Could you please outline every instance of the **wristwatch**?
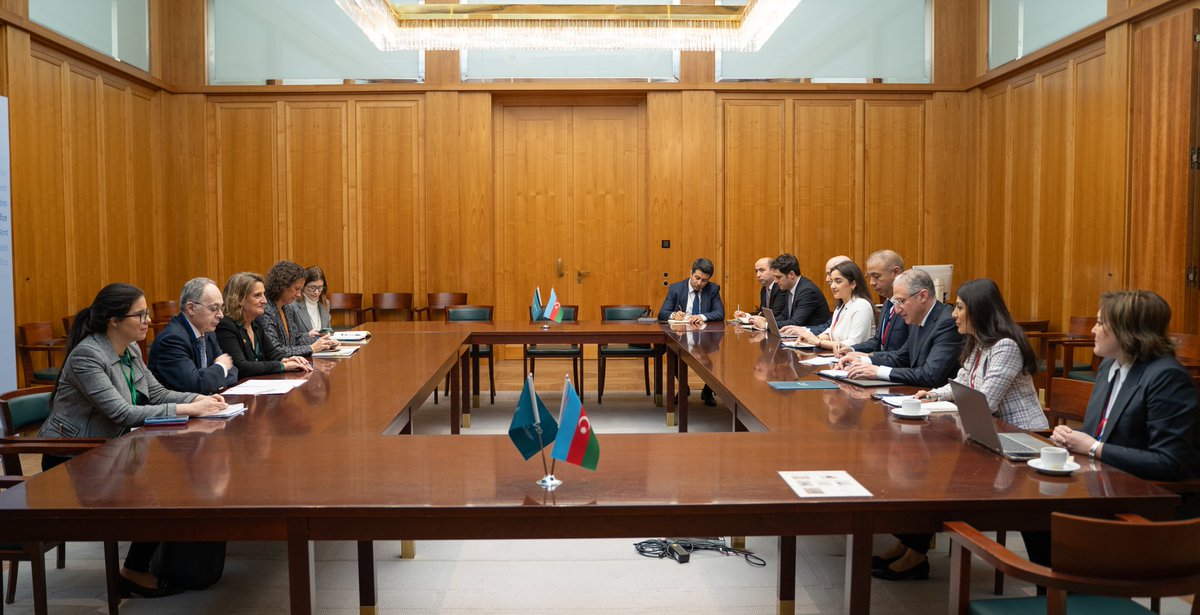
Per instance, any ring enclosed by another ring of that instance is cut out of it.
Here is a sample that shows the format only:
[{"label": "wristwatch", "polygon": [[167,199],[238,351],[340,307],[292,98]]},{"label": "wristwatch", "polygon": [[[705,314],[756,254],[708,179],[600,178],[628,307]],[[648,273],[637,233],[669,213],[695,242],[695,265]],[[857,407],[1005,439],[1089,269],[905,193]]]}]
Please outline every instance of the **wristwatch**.
[{"label": "wristwatch", "polygon": [[1087,451],[1089,458],[1094,459],[1096,452],[1099,448],[1101,446],[1101,442],[1098,440],[1096,440]]}]

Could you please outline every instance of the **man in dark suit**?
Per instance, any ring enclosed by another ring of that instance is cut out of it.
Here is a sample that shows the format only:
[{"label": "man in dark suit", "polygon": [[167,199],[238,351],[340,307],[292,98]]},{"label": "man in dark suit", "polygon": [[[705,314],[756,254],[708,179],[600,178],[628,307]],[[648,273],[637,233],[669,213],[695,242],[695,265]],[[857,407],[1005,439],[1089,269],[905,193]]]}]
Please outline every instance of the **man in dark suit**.
[{"label": "man in dark suit", "polygon": [[772,267],[777,284],[777,289],[772,306],[774,316],[781,330],[787,326],[807,327],[821,325],[831,319],[831,313],[824,297],[817,286],[810,280],[801,275],[798,260],[794,255],[783,253],[772,262]]},{"label": "man in dark suit", "polygon": [[155,338],[150,353],[149,368],[162,384],[172,390],[209,395],[237,383],[238,373],[230,356],[221,352],[214,332],[223,315],[223,299],[219,288],[209,278],[195,278],[185,283],[180,299],[180,311]]},{"label": "man in dark suit", "polygon": [[904,346],[908,338],[908,326],[898,314],[898,309],[892,301],[893,287],[895,279],[904,269],[903,257],[891,250],[880,250],[870,255],[866,262],[866,272],[869,283],[875,291],[881,302],[879,324],[873,337],[855,345],[842,353],[854,352],[869,353],[880,351],[896,351]]},{"label": "man in dark suit", "polygon": [[692,265],[691,276],[687,279],[671,284],[658,316],[660,321],[675,320],[687,320],[695,324],[702,324],[707,321],[724,321],[724,308],[720,296],[720,286],[710,282],[714,269],[712,262],[704,258],[699,258]]},{"label": "man in dark suit", "polygon": [[[687,279],[671,284],[658,316],[660,321],[673,320],[685,320],[694,325],[703,325],[706,321],[724,322],[724,308],[720,296],[719,285],[709,282],[715,270],[712,262],[705,258],[699,258],[691,266],[691,276]],[[711,389],[706,383],[700,396],[706,406],[716,406],[716,401]]]},{"label": "man in dark suit", "polygon": [[935,387],[944,385],[958,370],[962,341],[952,314],[951,306],[938,302],[934,297],[934,282],[927,272],[915,269],[902,272],[895,280],[892,297],[897,313],[909,327],[909,336],[904,346],[894,351],[880,351],[869,355],[858,352],[850,353],[842,358],[839,365],[848,371],[851,378],[879,379],[921,387]]},{"label": "man in dark suit", "polygon": [[[764,257],[756,260],[754,269],[756,278],[761,287],[757,313],[769,307],[775,290],[775,278],[771,267],[772,259],[769,257]],[[734,313],[734,318],[741,318],[751,314],[739,310]]]}]

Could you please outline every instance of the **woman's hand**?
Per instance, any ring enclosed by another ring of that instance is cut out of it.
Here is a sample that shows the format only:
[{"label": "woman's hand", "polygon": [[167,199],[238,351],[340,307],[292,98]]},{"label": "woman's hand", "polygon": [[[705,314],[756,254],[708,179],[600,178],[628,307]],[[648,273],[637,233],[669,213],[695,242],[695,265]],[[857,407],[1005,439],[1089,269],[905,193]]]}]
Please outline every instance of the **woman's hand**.
[{"label": "woman's hand", "polygon": [[[1085,454],[1090,450],[1096,439],[1085,432],[1072,429],[1065,425],[1060,425],[1055,427],[1050,437],[1051,441],[1057,445],[1067,449],[1069,452]],[[1097,449],[1096,456],[1098,459],[1100,450],[1101,449]]]},{"label": "woman's hand", "polygon": [[312,371],[311,364],[305,359],[302,357],[294,356],[285,358],[282,361],[284,371],[304,371],[308,372]]},{"label": "woman's hand", "polygon": [[204,416],[225,410],[228,406],[220,395],[211,396],[199,395],[192,402],[176,405],[176,414],[186,416]]},{"label": "woman's hand", "polygon": [[327,336],[320,337],[310,345],[314,353],[336,348],[338,346],[338,342]]}]

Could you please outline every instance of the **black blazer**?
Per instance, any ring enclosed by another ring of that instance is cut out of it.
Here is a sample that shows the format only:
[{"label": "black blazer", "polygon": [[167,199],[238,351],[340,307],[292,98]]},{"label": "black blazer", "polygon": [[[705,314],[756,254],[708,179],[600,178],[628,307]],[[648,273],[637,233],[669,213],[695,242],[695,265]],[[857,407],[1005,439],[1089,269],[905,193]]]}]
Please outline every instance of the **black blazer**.
[{"label": "black blazer", "polygon": [[244,328],[230,317],[224,317],[216,328],[216,334],[222,350],[230,355],[241,377],[245,378],[268,374],[282,373],[284,369],[282,364],[283,352],[274,346],[264,332],[257,320],[251,323],[255,339],[260,345],[262,360],[257,359],[253,350],[253,346]]},{"label": "black blazer", "polygon": [[207,367],[203,369],[198,368],[198,350],[192,328],[182,313],[172,318],[164,329],[156,335],[150,353],[149,369],[167,389],[210,395],[235,384],[238,379],[237,366],[232,367],[227,375],[221,366],[213,363],[222,352],[215,333],[204,333],[207,359]]},{"label": "black blazer", "polygon": [[[851,347],[855,352],[872,353],[879,351],[893,351],[898,350],[906,344],[908,336],[908,326],[899,315],[888,316],[892,310],[893,304],[889,298],[881,304],[879,323],[876,329],[876,335]],[[885,345],[882,337],[887,330],[887,340]]]},{"label": "black blazer", "polygon": [[945,385],[950,378],[954,376],[959,368],[962,339],[952,316],[952,306],[935,301],[924,327],[914,326],[908,328],[908,337],[904,345],[897,350],[877,352],[871,355],[872,364],[893,367],[889,377],[891,381],[922,387],[937,387]]},{"label": "black blazer", "polygon": [[[1147,362],[1137,362],[1131,368],[1122,385],[1100,439],[1104,444],[1101,454],[1102,461],[1146,480],[1178,481],[1200,477],[1200,439],[1197,428],[1198,394],[1189,374],[1174,356],[1166,356]],[[1107,358],[1101,365],[1086,411],[1083,430],[1094,437],[1104,413],[1109,389],[1108,373],[1115,361]]]},{"label": "black blazer", "polygon": [[778,326],[782,327],[791,325],[811,327],[823,324],[831,320],[832,315],[824,297],[816,285],[809,279],[801,276],[796,283],[791,313],[791,318],[787,318],[787,302],[789,293],[776,286],[774,297],[771,304]]}]

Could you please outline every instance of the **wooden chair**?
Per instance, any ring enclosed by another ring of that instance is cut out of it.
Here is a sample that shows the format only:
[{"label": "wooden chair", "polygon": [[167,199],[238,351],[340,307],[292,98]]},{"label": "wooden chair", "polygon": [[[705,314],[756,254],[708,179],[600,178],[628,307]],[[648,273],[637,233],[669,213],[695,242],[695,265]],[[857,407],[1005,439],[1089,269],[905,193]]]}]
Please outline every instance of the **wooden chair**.
[{"label": "wooden chair", "polygon": [[[570,359],[572,363],[574,386],[581,399],[583,395],[583,346],[579,344],[526,344],[523,348],[523,367],[522,376],[535,373],[536,359]],[[579,310],[577,305],[560,305],[563,322],[572,323],[577,323]]]},{"label": "wooden chair", "polygon": [[391,314],[407,316],[404,320],[413,320],[413,293],[397,293],[390,292],[386,293],[372,293],[372,306],[366,309],[371,312],[371,320],[379,320],[383,315]]},{"label": "wooden chair", "polygon": [[73,314],[62,317],[62,321],[64,328],[64,333],[65,337],[69,338],[71,330],[73,326],[75,320],[75,316],[76,315]]},{"label": "wooden chair", "polygon": [[[651,358],[657,358],[660,354],[660,350],[649,345],[639,344],[599,344],[598,349],[598,363],[597,404],[602,403],[606,371],[606,361],[612,359],[642,358],[643,362],[646,395],[651,395],[650,384],[650,372],[649,363]],[[647,314],[650,309],[649,305],[602,305],[601,310],[601,323],[618,322],[632,322]]]},{"label": "wooden chair", "polygon": [[173,300],[167,301],[157,301],[152,304],[152,322],[166,323],[180,312],[180,307],[177,301]]},{"label": "wooden chair", "polygon": [[368,308],[364,309],[362,306],[363,297],[362,293],[329,293],[328,298],[330,303],[329,308],[332,317],[333,313],[346,312],[352,317],[353,324],[349,327],[356,327],[360,325],[364,322],[364,313],[370,310]]},{"label": "wooden chair", "polygon": [[[952,543],[950,613],[1038,613],[1065,614],[1068,608],[1077,613],[1118,613],[1153,612],[1127,600],[1134,597],[1158,597],[1192,594],[1200,590],[1200,520],[1153,523],[1135,515],[1120,515],[1116,521],[1053,513],[1051,520],[1052,569],[1026,561],[966,523],[949,521],[944,527]],[[1047,588],[1047,596],[969,601],[971,553],[1005,574]],[[1193,604],[1192,614],[1200,614],[1200,605]]]},{"label": "wooden chair", "polygon": [[1084,381],[1060,377],[1055,379],[1047,400],[1047,416],[1052,426],[1064,424],[1069,420],[1082,423],[1094,384]]},{"label": "wooden chair", "polygon": [[1049,331],[1050,320],[1019,320],[1015,322],[1023,331],[1030,332],[1040,333]]},{"label": "wooden chair", "polygon": [[[31,386],[37,384],[54,384],[57,379],[59,370],[54,361],[54,353],[66,353],[65,340],[61,338],[54,338],[51,323],[46,321],[18,324],[18,344],[17,348],[22,368],[24,386]],[[39,369],[35,368],[34,353],[45,353],[47,366]]]},{"label": "wooden chair", "polygon": [[[474,397],[478,399],[480,392],[480,376],[479,372],[480,358],[486,358],[489,369],[490,403],[495,404],[495,385],[493,355],[492,345],[472,345],[471,351],[472,369],[472,390]],[[446,322],[485,322],[489,324],[493,322],[493,306],[457,305],[445,306],[444,318]]]},{"label": "wooden chair", "polygon": [[[1052,379],[1059,376],[1070,377],[1072,371],[1081,371],[1079,379],[1086,379],[1090,375],[1082,372],[1088,371],[1089,365],[1075,367],[1073,349],[1078,348],[1090,348],[1093,343],[1091,331],[1097,320],[1095,316],[1070,316],[1068,330],[1064,332],[1026,332],[1027,338],[1034,347],[1040,359],[1041,369],[1039,375],[1040,383],[1046,390],[1047,399],[1051,393]],[[1059,349],[1063,350],[1063,359],[1058,359]]]},{"label": "wooden chair", "polygon": [[466,305],[468,302],[467,293],[447,292],[440,292],[438,293],[428,293],[426,307],[414,309],[414,318],[419,314],[424,313],[426,320],[431,320],[433,310],[445,310],[448,306],[457,305]]},{"label": "wooden chair", "polygon": [[1200,335],[1179,333],[1169,333],[1170,336],[1176,345],[1176,356],[1180,363],[1191,372],[1194,378],[1200,375]]}]

